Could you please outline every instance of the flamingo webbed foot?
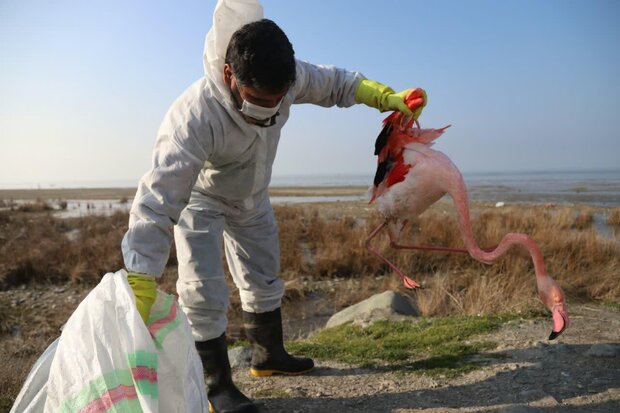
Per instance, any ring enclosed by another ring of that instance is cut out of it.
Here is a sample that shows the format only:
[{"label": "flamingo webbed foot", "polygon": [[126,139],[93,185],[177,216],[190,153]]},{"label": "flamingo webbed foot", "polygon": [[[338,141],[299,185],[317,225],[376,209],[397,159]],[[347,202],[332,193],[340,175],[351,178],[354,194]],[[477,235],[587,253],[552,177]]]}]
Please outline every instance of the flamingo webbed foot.
[{"label": "flamingo webbed foot", "polygon": [[558,332],[552,331],[548,338],[548,340],[553,340],[559,336],[562,332],[563,331]]},{"label": "flamingo webbed foot", "polygon": [[422,288],[422,286],[414,280],[406,276],[403,276],[403,282],[406,288],[411,289]]}]

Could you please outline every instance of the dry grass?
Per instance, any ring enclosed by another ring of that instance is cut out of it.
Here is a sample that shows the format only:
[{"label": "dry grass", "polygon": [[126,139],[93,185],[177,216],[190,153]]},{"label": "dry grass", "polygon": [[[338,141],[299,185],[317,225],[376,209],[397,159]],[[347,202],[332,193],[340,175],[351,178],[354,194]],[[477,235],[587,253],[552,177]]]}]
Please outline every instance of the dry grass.
[{"label": "dry grass", "polygon": [[620,226],[620,208],[616,208],[612,210],[611,210],[608,215],[607,222],[608,225]]},{"label": "dry grass", "polygon": [[0,227],[4,238],[0,250],[0,286],[6,288],[13,285],[47,282],[55,283],[68,281],[90,284],[96,283],[104,273],[113,268],[122,268],[120,241],[127,227],[127,214],[117,214],[107,218],[89,217],[63,220],[54,218],[50,215],[42,214],[35,215],[3,212],[0,216]]},{"label": "dry grass", "polygon": [[[570,299],[597,300],[618,300],[620,296],[620,246],[617,240],[601,238],[592,228],[593,213],[590,207],[573,207],[563,206],[551,209],[540,206],[515,206],[501,209],[485,208],[473,212],[473,225],[476,239],[481,246],[494,246],[508,232],[527,232],[540,246],[549,272],[564,288]],[[413,294],[423,314],[434,315],[457,313],[474,314],[507,311],[523,311],[539,306],[536,294],[533,265],[526,249],[514,247],[496,264],[489,266],[476,262],[466,254],[392,251],[388,247],[387,235],[374,243],[403,270],[425,284],[427,289]],[[318,207],[296,207],[277,207],[283,242],[283,267],[287,273],[326,278],[353,278],[359,280],[357,290],[375,291],[380,287],[371,279],[383,274],[390,274],[390,270],[363,247],[363,240],[381,220],[376,216],[361,222],[350,216],[327,219],[322,216]],[[433,209],[422,216],[418,224],[410,227],[404,237],[405,241],[426,244],[463,247],[455,216]],[[300,245],[309,252],[312,260],[304,259]],[[350,301],[340,295],[339,301]],[[370,280],[367,286],[360,280]]]},{"label": "dry grass", "polygon": [[36,288],[20,288],[10,293],[0,290],[0,318],[2,326],[0,333],[0,357],[3,367],[0,371],[0,411],[9,411],[14,399],[18,393],[31,367],[44,350],[59,334],[59,329],[87,293],[89,289],[64,290],[63,295],[53,290],[63,288],[50,285],[42,285]]},{"label": "dry grass", "polygon": [[[32,356],[17,355],[12,351],[8,351],[0,349],[0,360],[2,360],[3,368],[4,373],[0,373],[0,411],[5,412],[9,412],[17,395],[18,394],[31,366],[33,365],[38,356]],[[16,380],[16,378],[24,378],[21,380]]]},{"label": "dry grass", "polygon": [[[361,208],[349,210],[346,205],[336,210],[314,205],[310,206],[279,206],[275,208],[280,230],[282,276],[287,283],[283,311],[291,317],[300,319],[333,312],[387,289],[398,290],[408,295],[424,315],[483,314],[541,309],[536,293],[533,264],[524,249],[514,248],[493,266],[477,263],[469,255],[416,251],[396,251],[388,248],[387,233],[375,239],[374,244],[410,276],[423,284],[425,289],[411,292],[404,289],[399,279],[364,247],[365,238],[381,221],[380,217]],[[0,374],[0,408],[6,399],[15,396],[28,370],[36,358],[58,333],[58,328],[67,318],[90,288],[98,282],[103,274],[123,267],[120,243],[127,228],[128,215],[122,212],[109,217],[57,219],[46,212],[1,211],[0,216],[0,358],[5,365],[5,374]],[[620,301],[620,244],[617,239],[606,239],[596,233],[592,225],[592,208],[562,206],[554,208],[522,205],[502,208],[482,207],[472,209],[472,216],[475,238],[482,247],[496,245],[507,232],[526,232],[540,245],[549,272],[563,287],[570,300],[589,300]],[[407,227],[401,242],[459,247],[463,245],[454,215],[436,207],[423,214],[419,221]],[[241,338],[239,298],[234,293],[231,297],[229,336]],[[173,250],[164,274],[159,283],[164,290],[175,292],[176,259]],[[57,298],[40,299],[28,293],[43,296],[56,286],[67,289]],[[608,223],[615,225],[620,219],[620,208],[608,211]],[[55,303],[58,307],[42,308],[45,302]],[[313,305],[312,297],[323,297]],[[13,297],[9,303],[4,297]]]},{"label": "dry grass", "polygon": [[[3,288],[36,282],[57,283],[70,282],[94,286],[105,272],[124,267],[119,244],[127,228],[127,213],[118,213],[110,217],[91,217],[68,219],[57,219],[44,213],[33,214],[4,211],[0,215],[0,284]],[[471,213],[476,240],[482,246],[496,245],[505,233],[512,232],[527,232],[541,247],[550,274],[560,281],[571,295],[587,299],[614,299],[620,297],[617,269],[620,265],[618,240],[601,238],[591,227],[593,212],[588,208],[560,207],[551,209],[535,206],[517,206],[500,209],[482,208]],[[359,219],[353,216],[326,217],[319,206],[275,206],[280,229],[282,277],[288,280],[304,277],[320,279],[375,277],[391,273],[385,265],[366,250],[363,242],[372,229],[382,221],[375,213],[367,219]],[[478,263],[465,254],[453,254],[413,251],[397,251],[389,249],[386,234],[374,240],[374,244],[407,273],[443,288],[459,299],[456,308],[471,308],[466,312],[485,311],[487,304],[474,302],[485,299],[481,294],[454,292],[450,288],[501,291],[504,296],[511,297],[507,283],[514,287],[511,291],[523,291],[522,279],[529,287],[534,276],[532,263],[524,249],[514,248],[493,267]],[[408,243],[463,247],[455,216],[439,210],[431,210],[422,215],[419,221],[406,228],[402,241]],[[174,247],[162,283],[173,291],[176,279]],[[462,300],[472,302],[466,306]]]},{"label": "dry grass", "polygon": [[541,217],[545,219],[552,219],[552,228],[563,229],[561,230],[572,229],[585,230],[591,226],[593,221],[593,213],[589,207],[583,207],[579,210],[567,207],[561,207],[551,213],[547,210]]},{"label": "dry grass", "polygon": [[[104,273],[123,266],[119,243],[127,228],[127,214],[119,213],[110,217],[92,217],[69,219],[57,219],[43,213],[37,214],[2,212],[0,216],[0,286],[7,287],[35,282],[58,283],[69,282],[95,285]],[[481,208],[472,212],[472,221],[476,239],[481,246],[496,245],[505,233],[512,232],[527,232],[541,247],[549,272],[563,284],[571,295],[587,299],[612,299],[620,296],[616,270],[620,265],[618,241],[599,237],[591,227],[593,212],[588,208],[559,207],[551,209],[536,206],[498,208]],[[367,219],[359,219],[354,216],[326,217],[319,206],[276,206],[276,212],[280,228],[282,277],[289,280],[301,277],[324,278],[350,278],[361,279],[389,273],[388,268],[365,249],[363,242],[372,229],[382,221],[375,213]],[[514,248],[495,265],[489,266],[478,263],[465,254],[454,254],[390,250],[386,234],[374,240],[374,245],[381,250],[401,268],[415,277],[443,285],[461,303],[456,307],[485,309],[487,304],[464,305],[461,300],[475,301],[484,299],[482,294],[458,294],[448,288],[497,290],[496,279],[515,286],[514,291],[522,291],[521,278],[529,285],[534,276],[532,264],[524,249]],[[419,221],[405,229],[402,242],[460,247],[464,246],[454,215],[438,210],[431,210],[422,215]],[[172,289],[176,278],[174,248],[173,248],[163,282]]]}]

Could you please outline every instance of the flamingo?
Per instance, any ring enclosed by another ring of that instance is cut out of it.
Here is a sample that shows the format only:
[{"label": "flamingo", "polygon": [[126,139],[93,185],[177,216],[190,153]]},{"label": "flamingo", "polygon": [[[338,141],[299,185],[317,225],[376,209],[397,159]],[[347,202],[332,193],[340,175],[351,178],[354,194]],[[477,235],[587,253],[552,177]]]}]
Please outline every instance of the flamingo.
[{"label": "flamingo", "polygon": [[[439,129],[422,129],[417,120],[398,112],[393,112],[383,122],[383,127],[375,143],[375,153],[378,157],[378,165],[373,185],[370,189],[370,203],[375,202],[377,209],[385,219],[378,227],[371,232],[365,242],[366,248],[384,262],[403,279],[405,286],[410,289],[421,288],[420,284],[410,278],[372,246],[371,240],[387,227],[391,247],[397,249],[413,249],[469,253],[472,258],[486,264],[492,264],[508,251],[512,245],[521,245],[529,252],[534,264],[538,293],[543,304],[551,311],[553,324],[549,340],[553,340],[567,328],[570,323],[563,292],[559,285],[548,275],[540,248],[528,235],[519,233],[507,233],[496,247],[487,249],[480,248],[474,238],[469,211],[467,189],[460,171],[444,153],[431,148],[435,140],[441,136],[450,125]],[[398,243],[399,236],[408,221],[418,216],[446,194],[452,198],[457,211],[459,229],[466,249],[417,245],[403,245]],[[415,89],[406,96],[406,104],[414,111],[425,103],[424,91]]]}]

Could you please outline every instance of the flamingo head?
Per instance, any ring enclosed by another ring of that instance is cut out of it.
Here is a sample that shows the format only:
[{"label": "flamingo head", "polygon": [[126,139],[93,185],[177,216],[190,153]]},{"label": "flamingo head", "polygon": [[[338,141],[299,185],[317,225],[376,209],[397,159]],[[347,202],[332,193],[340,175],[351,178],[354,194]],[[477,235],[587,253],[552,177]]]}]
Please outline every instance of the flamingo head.
[{"label": "flamingo head", "polygon": [[384,121],[384,125],[390,125],[399,130],[404,131],[411,128],[415,122],[417,125],[417,120],[421,113],[427,102],[427,96],[425,90],[420,88],[410,89],[404,99],[405,103],[413,113],[413,116],[408,116],[398,111],[396,111],[389,115]]},{"label": "flamingo head", "polygon": [[552,331],[549,337],[549,341],[556,338],[569,326],[570,322],[569,316],[566,307],[565,296],[562,290],[556,282],[550,277],[548,277],[542,288],[539,288],[539,294],[542,300],[552,313],[553,325]]},{"label": "flamingo head", "polygon": [[559,336],[568,326],[570,322],[567,310],[564,302],[556,305],[552,308],[553,327],[552,330],[548,340],[552,340]]},{"label": "flamingo head", "polygon": [[415,112],[418,109],[425,107],[427,102],[427,96],[425,90],[420,88],[415,88],[410,91],[405,97],[405,102],[410,109]]}]

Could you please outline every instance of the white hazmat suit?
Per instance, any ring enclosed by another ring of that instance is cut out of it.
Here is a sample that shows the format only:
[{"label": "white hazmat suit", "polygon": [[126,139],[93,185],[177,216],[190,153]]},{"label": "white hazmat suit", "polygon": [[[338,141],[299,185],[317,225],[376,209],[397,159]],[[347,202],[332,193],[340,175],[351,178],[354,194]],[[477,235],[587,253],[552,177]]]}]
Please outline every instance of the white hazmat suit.
[{"label": "white hazmat suit", "polygon": [[239,112],[230,90],[223,80],[224,57],[231,34],[245,24],[262,18],[262,8],[256,2],[240,1],[220,1],[215,10],[212,27],[206,37],[204,58],[205,76],[190,86],[170,107],[158,131],[151,169],[141,178],[131,210],[128,230],[122,242],[124,261],[128,271],[160,277],[168,259],[173,225],[179,266],[177,289],[180,303],[190,322],[196,342],[219,337],[226,329],[229,294],[222,266],[221,245],[223,236],[225,243],[226,259],[239,292],[244,311],[256,313],[268,312],[280,307],[284,284],[279,277],[279,248],[277,227],[267,190],[281,130],[289,116],[291,105],[301,103],[345,107],[355,104],[355,91],[363,75],[330,66],[320,66],[300,61],[296,62],[297,80],[282,100],[275,126],[261,127],[247,123]]}]

